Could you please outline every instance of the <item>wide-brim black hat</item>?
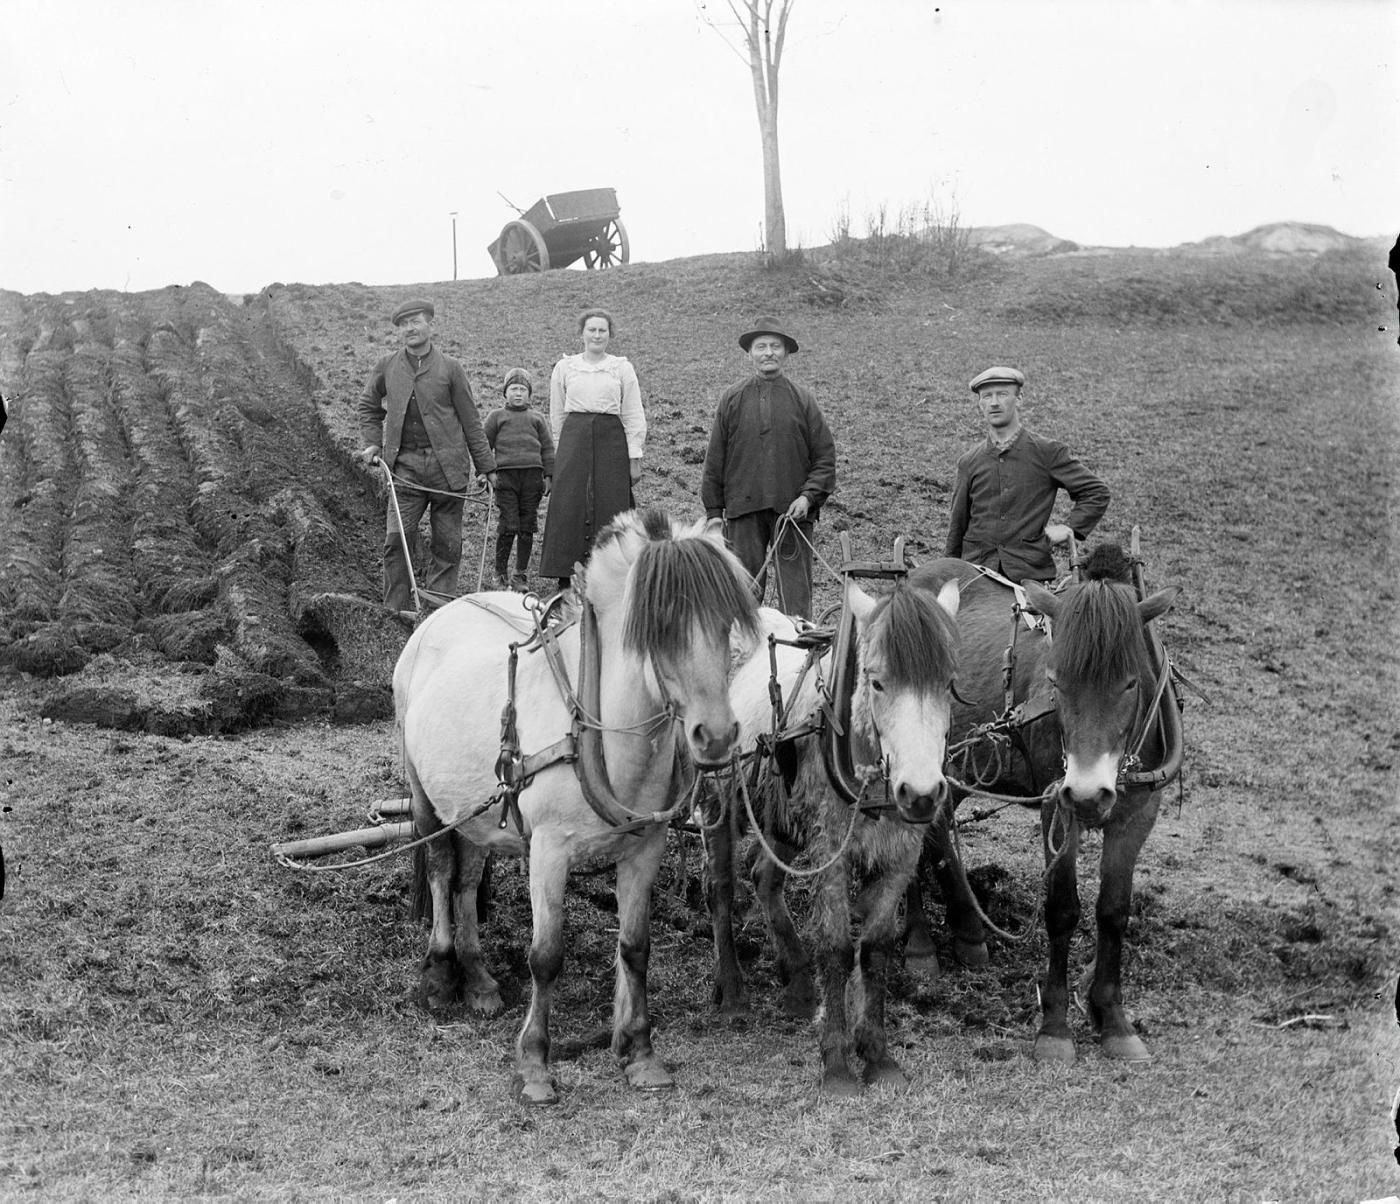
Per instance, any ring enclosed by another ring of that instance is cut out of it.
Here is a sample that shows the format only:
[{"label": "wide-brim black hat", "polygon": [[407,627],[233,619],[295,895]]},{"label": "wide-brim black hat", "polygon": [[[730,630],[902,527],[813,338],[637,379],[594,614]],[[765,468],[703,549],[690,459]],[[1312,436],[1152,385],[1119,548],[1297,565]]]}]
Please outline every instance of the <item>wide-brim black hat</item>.
[{"label": "wide-brim black hat", "polygon": [[751,329],[741,334],[737,340],[741,348],[747,353],[753,340],[762,334],[774,335],[782,339],[789,354],[795,354],[800,349],[797,340],[784,329],[783,324],[770,317],[762,317],[757,320]]}]

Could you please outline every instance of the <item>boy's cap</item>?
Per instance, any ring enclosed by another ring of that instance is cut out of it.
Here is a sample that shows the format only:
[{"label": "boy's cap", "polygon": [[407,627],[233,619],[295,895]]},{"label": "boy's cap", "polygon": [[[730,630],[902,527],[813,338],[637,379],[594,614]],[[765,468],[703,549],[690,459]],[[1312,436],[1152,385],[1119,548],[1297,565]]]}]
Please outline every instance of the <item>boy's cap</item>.
[{"label": "boy's cap", "polygon": [[533,382],[530,373],[523,368],[513,367],[506,372],[502,383],[502,395],[514,383],[524,384],[532,396],[533,392]]}]

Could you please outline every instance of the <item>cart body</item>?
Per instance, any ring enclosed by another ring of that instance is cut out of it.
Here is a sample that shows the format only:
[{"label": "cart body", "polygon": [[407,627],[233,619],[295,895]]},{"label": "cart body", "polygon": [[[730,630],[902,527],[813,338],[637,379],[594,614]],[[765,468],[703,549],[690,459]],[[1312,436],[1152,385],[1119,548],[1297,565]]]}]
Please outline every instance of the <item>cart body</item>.
[{"label": "cart body", "polygon": [[509,222],[487,249],[501,276],[565,267],[582,260],[588,269],[605,268],[628,262],[630,250],[614,188],[600,188],[550,194],[537,201],[517,219]]}]

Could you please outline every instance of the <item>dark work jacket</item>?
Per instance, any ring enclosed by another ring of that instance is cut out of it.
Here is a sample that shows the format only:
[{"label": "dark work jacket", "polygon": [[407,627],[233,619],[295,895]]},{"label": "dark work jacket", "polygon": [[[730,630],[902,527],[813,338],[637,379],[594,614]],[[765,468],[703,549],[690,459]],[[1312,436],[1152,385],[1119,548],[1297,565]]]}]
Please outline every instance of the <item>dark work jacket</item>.
[{"label": "dark work jacket", "polygon": [[376,366],[357,406],[362,438],[366,446],[381,446],[381,457],[391,469],[399,453],[404,419],[410,396],[416,396],[417,407],[451,489],[462,490],[470,483],[472,464],[481,475],[495,470],[495,461],[484,432],[482,421],[461,363],[432,347],[416,369],[404,348],[385,357]]},{"label": "dark work jacket", "polygon": [[719,399],[702,476],[701,497],[707,516],[735,518],[762,510],[784,511],[799,494],[807,497],[810,518],[816,520],[821,506],[836,487],[834,439],[810,391],[780,375],[767,383],[757,375],[727,390]]},{"label": "dark work jacket", "polygon": [[1067,491],[1074,506],[1064,523],[1082,540],[1092,531],[1106,511],[1110,498],[1107,485],[1070,454],[1064,444],[1022,429],[1014,443],[999,453],[988,438],[965,453],[958,461],[945,554],[995,569],[1013,581],[1054,579],[1056,573],[1050,542],[1043,532],[1050,519],[1059,488]]}]

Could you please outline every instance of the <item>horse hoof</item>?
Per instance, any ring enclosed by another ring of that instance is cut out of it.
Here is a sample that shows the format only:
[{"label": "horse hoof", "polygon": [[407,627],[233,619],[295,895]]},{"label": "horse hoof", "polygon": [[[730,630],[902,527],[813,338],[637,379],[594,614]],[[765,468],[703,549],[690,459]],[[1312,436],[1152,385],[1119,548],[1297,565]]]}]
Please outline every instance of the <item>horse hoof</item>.
[{"label": "horse hoof", "polygon": [[936,954],[931,951],[926,954],[918,954],[906,953],[905,962],[905,967],[908,972],[929,984],[937,982],[942,974],[941,967]]},{"label": "horse hoof", "polygon": [[1137,1063],[1151,1062],[1152,1057],[1145,1044],[1135,1033],[1124,1035],[1108,1035],[1101,1038],[1100,1047],[1102,1055],[1107,1058]]},{"label": "horse hoof", "polygon": [[659,1059],[650,1058],[628,1064],[625,1071],[630,1085],[633,1089],[644,1092],[660,1092],[672,1090],[675,1086],[674,1079],[665,1069]]},{"label": "horse hoof", "polygon": [[1064,1065],[1072,1065],[1075,1060],[1075,1049],[1073,1039],[1066,1037],[1058,1037],[1042,1034],[1036,1037],[1034,1048],[1034,1059],[1040,1063],[1058,1063]]},{"label": "horse hoof", "polygon": [[489,990],[470,995],[467,1000],[468,1007],[475,1013],[484,1017],[493,1017],[504,1010],[504,1004],[498,990]]},{"label": "horse hoof", "polygon": [[974,943],[955,939],[953,951],[955,959],[963,968],[979,968],[987,966],[990,962],[988,947],[984,941]]},{"label": "horse hoof", "polygon": [[909,1080],[897,1063],[888,1059],[882,1062],[867,1064],[862,1077],[867,1086],[879,1088],[906,1088],[909,1084]]},{"label": "horse hoof", "polygon": [[436,1012],[446,1011],[460,998],[463,982],[461,968],[451,956],[442,958],[425,957],[420,976],[420,995],[424,1005],[429,1011]]},{"label": "horse hoof", "polygon": [[529,1107],[554,1105],[559,1102],[557,1093],[551,1080],[527,1079],[520,1075],[515,1075],[512,1081],[512,1094],[516,1103]]},{"label": "horse hoof", "polygon": [[821,1081],[820,1092],[823,1097],[838,1099],[850,1099],[859,1098],[863,1091],[863,1085],[845,1068],[824,1073]]},{"label": "horse hoof", "polygon": [[799,987],[791,986],[784,991],[781,1005],[783,1013],[792,1018],[805,1020],[813,1018],[816,1011],[816,998],[810,982],[806,982]]}]

